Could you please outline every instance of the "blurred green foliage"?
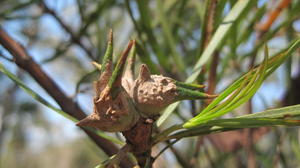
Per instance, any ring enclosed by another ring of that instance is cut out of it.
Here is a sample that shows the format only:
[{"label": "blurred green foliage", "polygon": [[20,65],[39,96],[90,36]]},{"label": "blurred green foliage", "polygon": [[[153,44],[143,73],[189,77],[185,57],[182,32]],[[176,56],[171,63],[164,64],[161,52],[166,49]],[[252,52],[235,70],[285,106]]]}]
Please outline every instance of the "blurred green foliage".
[{"label": "blurred green foliage", "polygon": [[[289,2],[285,0],[277,1],[251,0],[218,0],[214,9],[208,0],[170,0],[166,1],[134,0],[101,0],[97,1],[87,0],[50,1],[30,0],[1,0],[0,5],[0,25],[26,48],[33,57],[67,94],[80,104],[87,113],[91,112],[92,89],[91,82],[98,77],[90,62],[102,60],[106,47],[106,39],[109,29],[113,29],[115,36],[115,55],[119,55],[129,38],[136,38],[137,44],[138,62],[147,64],[152,72],[169,76],[177,80],[212,85],[211,78],[213,78],[216,88],[213,92],[219,93],[237,78],[249,70],[249,67],[259,64],[263,59],[263,45],[268,42],[270,58],[289,46],[294,40],[299,38],[300,26],[299,14],[300,2],[296,0]],[[17,86],[0,73],[0,167],[22,168],[31,167],[93,167],[108,157],[86,138],[81,137],[70,140],[54,139],[53,127],[53,115],[34,100],[19,90]],[[238,134],[232,138],[226,134],[201,138],[188,138],[173,146],[157,159],[154,166],[161,167],[241,167],[249,166],[249,150],[242,140],[253,138],[252,150],[257,167],[297,167],[300,161],[299,130],[295,128],[271,128],[263,134],[249,136]],[[297,86],[299,79],[299,52],[295,52],[278,70],[268,78],[252,101],[252,111],[244,106],[231,113],[231,117],[271,108],[299,104],[300,96]],[[158,130],[186,121],[195,116],[207,105],[196,100],[170,106],[160,121]],[[35,92],[52,104],[53,100],[23,71],[18,69],[11,60],[12,58],[6,50],[0,46],[0,62]],[[34,146],[36,139],[32,139],[36,127],[49,134],[49,139],[43,143],[42,148],[36,151]],[[266,30],[262,28],[274,10],[283,2],[289,3]],[[156,154],[165,147],[162,143],[153,148]],[[58,129],[54,132],[76,131],[74,127],[68,130]],[[232,142],[229,149],[226,139]],[[218,57],[217,63],[213,62],[213,57]],[[223,142],[213,140],[221,137]],[[213,68],[217,73],[210,75]],[[121,139],[118,134],[112,136]],[[213,122],[224,122],[221,120]]]}]

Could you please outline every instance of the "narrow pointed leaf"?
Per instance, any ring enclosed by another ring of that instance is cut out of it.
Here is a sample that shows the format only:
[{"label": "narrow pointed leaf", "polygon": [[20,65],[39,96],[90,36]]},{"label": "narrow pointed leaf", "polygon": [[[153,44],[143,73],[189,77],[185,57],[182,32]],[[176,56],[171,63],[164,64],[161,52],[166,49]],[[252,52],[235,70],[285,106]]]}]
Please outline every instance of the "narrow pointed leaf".
[{"label": "narrow pointed leaf", "polygon": [[175,82],[176,86],[177,86],[188,89],[195,90],[202,90],[205,86],[206,85],[191,84],[177,81]]},{"label": "narrow pointed leaf", "polygon": [[[210,42],[202,54],[200,58],[197,62],[193,69],[193,72],[186,81],[186,83],[190,83],[196,80],[201,70],[201,68],[204,64],[208,62],[209,59],[213,53],[217,48],[222,41],[224,39],[231,28],[234,22],[242,13],[245,8],[249,5],[251,1],[249,0],[244,0],[242,1],[238,1],[234,6],[232,9],[224,19],[222,24],[218,27],[212,38]],[[164,113],[157,122],[157,125],[160,126],[176,108],[179,104],[180,103],[175,103],[167,107]]]},{"label": "narrow pointed leaf", "polygon": [[209,111],[211,110],[205,111],[207,113],[201,113],[194,118],[190,120],[186,123],[184,125],[185,128],[189,128],[194,127],[201,124],[202,123],[221,116],[233,110],[250,99],[256,92],[260,86],[261,86],[263,81],[265,78],[267,68],[268,60],[268,50],[266,47],[265,52],[265,58],[263,64],[260,65],[256,71],[256,72],[251,78],[251,79],[245,88],[243,88],[241,92],[237,95],[224,107],[218,111]]},{"label": "narrow pointed leaf", "polygon": [[300,126],[300,105],[291,106],[280,108],[272,109],[261,112],[256,113],[242,116],[236,118],[212,120],[193,128],[180,131],[168,137],[159,137],[160,141],[171,139],[176,139],[185,137],[196,136],[214,133],[228,131],[245,128],[254,128],[266,126]]},{"label": "narrow pointed leaf", "polygon": [[134,43],[134,41],[130,41],[127,47],[123,52],[117,63],[117,64],[109,81],[108,85],[111,89],[116,82],[121,80],[121,78],[124,68],[125,62],[128,56],[129,52],[132,47]]},{"label": "narrow pointed leaf", "polygon": [[178,93],[178,96],[176,96],[176,99],[181,100],[191,100],[204,99],[208,99],[217,97],[217,95],[209,95],[209,94],[198,91],[196,91],[184,88],[177,86],[176,89]]},{"label": "narrow pointed leaf", "polygon": [[[241,77],[230,86],[221,93],[219,97],[218,97],[202,111],[199,115],[192,119],[187,123],[186,122],[185,127],[192,127],[200,124],[211,119],[218,117],[225,114],[229,112],[240,105],[244,102],[248,100],[256,91],[259,87],[263,81],[265,79],[283,63],[296,49],[300,47],[300,38],[293,43],[285,50],[287,51],[282,52],[271,58],[267,61],[265,58],[265,66],[261,66],[254,69],[253,72],[250,71]],[[221,110],[218,112],[214,111],[213,109],[236,89],[237,89],[246,78],[246,77],[251,78],[256,75],[260,68],[262,71],[262,67],[264,67],[264,71],[265,75],[261,76],[255,83],[254,86],[249,85],[248,87],[252,86],[252,89],[247,90],[249,89],[244,90],[244,93],[234,99],[239,101],[233,101],[229,104],[233,105],[228,107],[230,108],[218,108]],[[268,54],[268,50],[266,48],[265,52],[266,56]],[[211,115],[207,115],[207,113],[215,113]],[[245,95],[245,97],[241,97],[241,95]]]},{"label": "narrow pointed leaf", "polygon": [[[78,120],[60,109],[56,107],[50,103],[37,93],[28,87],[19,79],[12,73],[9,71],[0,63],[0,72],[4,73],[4,74],[8,77],[14,82],[21,88],[29,95],[33,98],[47,107],[61,115],[66,118],[74,122],[78,122]],[[124,144],[124,143],[117,139],[107,135],[103,132],[102,131],[98,131],[92,130],[93,131],[99,136],[115,143],[120,144]]]}]

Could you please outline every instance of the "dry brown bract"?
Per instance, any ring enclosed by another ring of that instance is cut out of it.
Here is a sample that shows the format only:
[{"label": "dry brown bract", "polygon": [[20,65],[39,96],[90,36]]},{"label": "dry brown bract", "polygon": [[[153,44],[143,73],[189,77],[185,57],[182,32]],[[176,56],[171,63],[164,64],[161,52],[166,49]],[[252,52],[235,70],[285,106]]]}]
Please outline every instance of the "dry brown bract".
[{"label": "dry brown bract", "polygon": [[97,128],[104,131],[113,132],[125,131],[133,127],[139,118],[139,113],[136,111],[128,93],[121,87],[121,90],[116,97],[112,97],[109,87],[107,87],[107,84],[111,75],[110,64],[108,64],[105,72],[101,75],[99,80],[94,83],[96,95],[94,98],[94,109],[93,113],[84,119],[77,123],[78,126],[88,126]]}]

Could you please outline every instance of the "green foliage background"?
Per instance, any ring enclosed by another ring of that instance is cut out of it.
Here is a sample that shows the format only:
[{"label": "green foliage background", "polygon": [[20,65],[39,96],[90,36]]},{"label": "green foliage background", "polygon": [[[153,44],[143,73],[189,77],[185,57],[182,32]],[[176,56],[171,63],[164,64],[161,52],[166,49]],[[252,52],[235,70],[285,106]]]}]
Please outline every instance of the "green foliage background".
[{"label": "green foliage background", "polygon": [[[248,71],[252,60],[256,66],[264,60],[264,45],[268,44],[269,58],[273,58],[291,47],[299,37],[300,27],[299,13],[300,2],[295,0],[285,7],[267,30],[263,30],[262,26],[268,19],[274,9],[283,1],[245,0],[219,0],[214,10],[209,4],[209,0],[170,0],[166,1],[158,0],[101,0],[97,1],[87,0],[48,1],[30,0],[2,0],[0,4],[0,26],[20,42],[40,65],[73,100],[78,102],[87,113],[91,112],[92,87],[91,82],[98,76],[90,63],[92,61],[101,62],[106,48],[107,33],[111,27],[115,35],[115,56],[119,54],[130,38],[136,39],[139,45],[137,47],[138,63],[147,63],[152,73],[161,74],[182,81],[212,85],[209,81],[213,78],[216,84],[216,93],[220,93],[233,82]],[[73,122],[68,122],[43,106],[22,91],[7,78],[8,74],[26,88],[33,97],[43,102],[49,107],[64,115],[54,102],[32,79],[27,73],[21,70],[11,61],[12,56],[0,45],[1,72],[10,72],[0,74],[0,167],[93,167],[108,157],[90,141],[75,127]],[[182,140],[170,148],[154,162],[156,167],[250,167],[253,161],[257,167],[296,167],[300,161],[299,132],[297,127],[270,128],[256,139],[255,134],[236,134],[246,138],[230,138],[227,133],[214,138],[231,139],[233,145],[243,146],[229,148],[225,143],[215,142],[213,136],[195,137]],[[231,118],[245,114],[285,106],[299,104],[300,96],[297,86],[299,79],[299,52],[294,48],[291,56],[276,65],[283,65],[267,79],[252,101],[252,111],[245,105],[230,113]],[[178,132],[170,136],[201,135],[217,131],[206,132],[210,126],[219,126],[223,129],[242,128],[269,125],[299,125],[289,121],[284,121],[287,109],[283,114],[266,121],[262,115],[255,117],[261,120],[240,118],[211,121],[192,131]],[[202,101],[186,101],[169,106],[158,122],[159,129],[162,130],[176,124],[182,124],[198,114],[207,105]],[[66,133],[76,132],[75,138],[65,139],[67,135],[56,138],[58,132]],[[292,106],[291,110],[296,120],[299,115],[299,106]],[[213,12],[212,32],[208,32],[209,16]],[[162,150],[167,144],[160,144],[154,147],[155,154]],[[32,138],[36,132],[42,132],[47,135],[40,139]],[[251,145],[245,145],[242,140],[253,139]],[[123,140],[119,134],[109,134],[116,139]],[[217,64],[216,73],[211,74],[213,64]],[[216,54],[219,58],[217,63],[212,61]],[[65,124],[55,125],[62,120]],[[62,131],[60,127],[68,127]],[[42,144],[37,150],[37,144]],[[261,79],[266,78],[261,74]]]}]

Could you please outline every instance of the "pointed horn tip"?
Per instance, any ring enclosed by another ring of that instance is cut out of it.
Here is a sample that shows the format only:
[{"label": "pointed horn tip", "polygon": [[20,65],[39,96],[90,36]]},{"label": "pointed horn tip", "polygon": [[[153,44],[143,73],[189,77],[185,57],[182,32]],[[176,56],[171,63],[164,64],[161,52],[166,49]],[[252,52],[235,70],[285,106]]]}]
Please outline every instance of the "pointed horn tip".
[{"label": "pointed horn tip", "polygon": [[132,40],[131,39],[128,43],[127,47],[126,48],[123,52],[121,56],[121,57],[126,58],[128,55],[131,49],[134,44],[134,41]]},{"label": "pointed horn tip", "polygon": [[141,68],[141,73],[144,75],[150,76],[150,71],[147,65],[146,64],[142,64],[140,70]]},{"label": "pointed horn tip", "polygon": [[147,65],[143,63],[142,65],[141,63],[141,68],[147,68]]},{"label": "pointed horn tip", "polygon": [[85,124],[84,122],[81,121],[83,120],[79,121],[76,123],[76,127],[77,126],[81,127],[86,125]]},{"label": "pointed horn tip", "polygon": [[139,73],[139,77],[137,77],[141,80],[145,81],[151,78],[151,75],[149,70],[146,64],[141,64]]},{"label": "pointed horn tip", "polygon": [[90,126],[90,125],[92,121],[90,117],[91,116],[87,116],[87,117],[81,120],[76,123],[76,126],[82,127],[83,126]]}]

